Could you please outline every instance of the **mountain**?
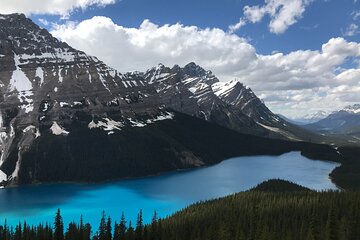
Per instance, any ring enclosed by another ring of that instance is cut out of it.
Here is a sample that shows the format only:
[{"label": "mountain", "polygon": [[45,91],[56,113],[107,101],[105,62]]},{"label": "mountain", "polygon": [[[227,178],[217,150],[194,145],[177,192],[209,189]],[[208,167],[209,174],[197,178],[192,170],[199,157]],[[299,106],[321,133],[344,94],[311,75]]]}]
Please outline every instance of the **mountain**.
[{"label": "mountain", "polygon": [[300,120],[296,119],[292,119],[287,117],[286,116],[281,114],[277,114],[280,118],[287,122],[291,123],[295,125],[299,125],[300,126],[305,124]]},{"label": "mountain", "polygon": [[360,104],[356,104],[354,105],[345,107],[345,108],[339,111],[335,111],[326,118],[322,120],[315,123],[304,126],[306,128],[313,131],[326,135],[343,135],[349,139],[353,142],[360,142]]},{"label": "mountain", "polygon": [[279,114],[280,117],[286,121],[300,126],[314,123],[326,118],[329,114],[328,112],[321,110],[319,111],[311,114],[307,114],[301,117],[291,118],[291,119],[285,116]]},{"label": "mountain", "polygon": [[205,70],[194,63],[181,67],[176,65],[170,69],[161,64],[145,72],[137,72],[121,73],[109,67],[97,58],[77,50],[53,37],[46,30],[39,27],[22,14],[0,15],[0,146],[1,154],[0,161],[1,169],[6,175],[5,184],[21,184],[37,182],[72,181],[97,181],[123,177],[132,177],[141,176],[178,169],[196,167],[215,163],[231,156],[263,154],[278,154],[294,150],[302,150],[313,157],[314,149],[326,149],[331,154],[337,154],[333,149],[326,146],[284,141],[288,140],[295,141],[313,139],[319,137],[282,120],[271,112],[253,92],[238,81],[223,83],[211,72]]},{"label": "mountain", "polygon": [[312,123],[319,121],[326,118],[329,114],[328,112],[321,110],[320,111],[310,114],[306,114],[306,115],[299,119],[297,120],[302,120],[303,122]]}]

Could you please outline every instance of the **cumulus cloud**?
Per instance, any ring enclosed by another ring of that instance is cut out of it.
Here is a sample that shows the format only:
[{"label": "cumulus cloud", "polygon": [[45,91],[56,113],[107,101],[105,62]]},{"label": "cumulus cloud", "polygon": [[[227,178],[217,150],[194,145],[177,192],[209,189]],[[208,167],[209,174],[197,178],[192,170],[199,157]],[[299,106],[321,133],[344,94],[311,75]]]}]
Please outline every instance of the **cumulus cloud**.
[{"label": "cumulus cloud", "polygon": [[58,15],[66,17],[73,11],[77,9],[81,9],[82,10],[86,9],[91,6],[105,6],[110,4],[114,4],[117,0],[55,0],[57,1],[51,0],[31,0],[33,1],[25,0],[1,0],[0,9],[0,13],[5,14],[16,13],[21,12],[19,13],[24,13],[28,15],[31,14],[45,14]]},{"label": "cumulus cloud", "polygon": [[94,55],[98,56],[110,65],[122,71],[144,70],[161,62],[167,65],[171,65],[178,64],[182,65],[194,61],[206,67],[210,67],[217,70],[220,73],[233,72],[239,65],[246,66],[249,64],[249,60],[254,60],[256,57],[255,49],[246,40],[235,35],[229,34],[220,29],[215,28],[211,29],[201,29],[195,26],[184,26],[181,24],[159,26],[146,19],[138,28],[128,28],[115,24],[111,19],[104,17],[94,17],[77,24],[72,23],[64,25],[57,25],[52,32],[53,35],[67,42],[73,46]]},{"label": "cumulus cloud", "polygon": [[217,28],[202,29],[195,26],[185,26],[181,24],[159,26],[146,19],[138,28],[129,28],[115,24],[111,19],[104,17],[94,17],[79,23],[70,23],[56,26],[52,32],[57,37],[73,46],[90,54],[97,56],[111,66],[121,71],[145,70],[161,62],[166,65],[171,66],[175,64],[184,65],[192,61],[196,62],[205,68],[211,70],[223,81],[236,78],[252,88],[266,103],[273,111],[293,115],[319,109],[336,109],[352,103],[360,102],[360,66],[349,69],[343,67],[347,61],[360,61],[360,44],[355,42],[349,42],[342,38],[334,38],[323,44],[319,50],[300,50],[284,54],[279,52],[268,55],[262,55],[257,53],[255,48],[245,39]]},{"label": "cumulus cloud", "polygon": [[289,27],[297,22],[302,16],[305,11],[306,7],[310,4],[311,0],[265,0],[265,5],[261,6],[258,5],[254,6],[245,6],[243,10],[244,16],[238,23],[230,26],[228,30],[238,30],[240,27],[237,28],[233,26],[243,26],[247,22],[255,23],[259,22],[266,16],[270,17],[269,29],[271,33],[279,34],[284,33]]}]

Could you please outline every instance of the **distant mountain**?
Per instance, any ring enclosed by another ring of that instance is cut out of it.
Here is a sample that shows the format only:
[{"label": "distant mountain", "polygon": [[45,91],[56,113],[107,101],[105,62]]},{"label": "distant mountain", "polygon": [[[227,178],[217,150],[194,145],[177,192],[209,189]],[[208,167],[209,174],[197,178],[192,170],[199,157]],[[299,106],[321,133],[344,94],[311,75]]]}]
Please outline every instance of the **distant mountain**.
[{"label": "distant mountain", "polygon": [[307,114],[301,117],[291,118],[289,118],[283,115],[279,115],[281,118],[291,123],[298,125],[304,125],[314,123],[326,118],[330,114],[327,112],[322,110],[311,114]]},{"label": "distant mountain", "polygon": [[[278,154],[292,150],[303,150],[308,145],[270,139],[278,139],[296,141],[323,141],[322,137],[303,130],[283,120],[271,112],[252,90],[237,81],[223,83],[210,71],[205,70],[194,63],[182,67],[175,65],[172,69],[161,64],[144,72],[121,73],[109,67],[97,58],[77,50],[55,38],[21,14],[0,15],[0,168],[7,175],[6,181],[11,184],[53,181],[94,181],[124,177],[142,176],[170,170],[194,167],[215,163],[231,156],[261,154]],[[125,61],[127,56],[118,56]]]},{"label": "distant mountain", "polygon": [[334,112],[324,119],[312,124],[306,125],[304,126],[305,128],[322,134],[329,135],[343,135],[348,137],[357,143],[360,139],[360,104],[356,104],[354,105],[345,107],[345,108],[339,111]]},{"label": "distant mountain", "polygon": [[302,120],[296,121],[298,120],[294,120],[285,116],[281,114],[277,114],[279,117],[287,122],[291,123],[295,125],[299,125],[300,126],[306,124],[303,122],[300,121]]},{"label": "distant mountain", "polygon": [[303,122],[312,123],[317,122],[321,120],[326,118],[330,114],[326,111],[324,111],[320,110],[320,111],[310,114],[306,114],[306,115],[299,119],[297,119]]}]

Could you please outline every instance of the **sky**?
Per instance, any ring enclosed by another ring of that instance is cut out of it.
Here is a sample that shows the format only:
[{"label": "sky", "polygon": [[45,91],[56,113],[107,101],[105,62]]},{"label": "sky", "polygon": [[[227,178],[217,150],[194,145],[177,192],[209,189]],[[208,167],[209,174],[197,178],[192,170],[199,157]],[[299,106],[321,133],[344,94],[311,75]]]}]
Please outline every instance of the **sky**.
[{"label": "sky", "polygon": [[99,58],[112,67],[122,72],[138,70],[143,71],[160,63],[170,66],[175,64],[184,65],[190,62],[194,62],[215,73],[222,82],[237,79],[251,88],[266,104],[273,112],[294,118],[321,110],[332,111],[360,102],[360,0],[131,0],[0,0],[0,13],[22,12],[42,27],[48,29],[54,36],[76,48]]}]

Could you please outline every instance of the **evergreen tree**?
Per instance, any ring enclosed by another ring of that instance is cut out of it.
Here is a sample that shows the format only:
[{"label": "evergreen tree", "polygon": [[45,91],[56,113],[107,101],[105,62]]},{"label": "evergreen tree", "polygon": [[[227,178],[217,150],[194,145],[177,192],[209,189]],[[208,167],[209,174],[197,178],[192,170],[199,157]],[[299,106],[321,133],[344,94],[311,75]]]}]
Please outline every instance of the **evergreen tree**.
[{"label": "evergreen tree", "polygon": [[132,223],[133,222],[129,221],[129,227],[127,229],[125,239],[128,240],[134,240],[134,228],[132,227]]},{"label": "evergreen tree", "polygon": [[141,240],[142,238],[143,224],[143,220],[142,211],[141,209],[139,213],[138,213],[136,226],[135,233],[135,240]]},{"label": "evergreen tree", "polygon": [[106,229],[106,240],[112,240],[112,232],[111,219],[109,215],[107,222]]},{"label": "evergreen tree", "polygon": [[22,227],[20,222],[16,227],[15,230],[15,235],[14,240],[22,240]]},{"label": "evergreen tree", "polygon": [[151,236],[150,240],[154,240],[158,237],[159,233],[157,228],[158,220],[158,216],[156,211],[155,210],[152,218],[152,221],[150,227],[150,236]]},{"label": "evergreen tree", "polygon": [[107,225],[105,211],[104,212],[103,210],[102,215],[99,227],[98,234],[98,239],[101,240],[107,240]]},{"label": "evergreen tree", "polygon": [[84,230],[84,240],[90,240],[92,234],[92,230],[90,229],[92,229],[90,224],[88,222],[86,225],[85,223]]},{"label": "evergreen tree", "polygon": [[126,237],[126,233],[127,229],[126,225],[126,221],[125,216],[123,211],[120,219],[120,223],[115,226],[114,240],[124,240]]},{"label": "evergreen tree", "polygon": [[333,207],[331,207],[329,211],[328,217],[327,219],[325,232],[326,234],[326,240],[338,240],[338,226],[337,217],[335,211]]},{"label": "evergreen tree", "polygon": [[63,220],[60,211],[60,209],[58,209],[55,217],[54,230],[54,240],[64,240],[64,231]]}]

